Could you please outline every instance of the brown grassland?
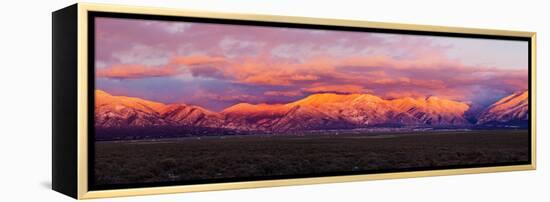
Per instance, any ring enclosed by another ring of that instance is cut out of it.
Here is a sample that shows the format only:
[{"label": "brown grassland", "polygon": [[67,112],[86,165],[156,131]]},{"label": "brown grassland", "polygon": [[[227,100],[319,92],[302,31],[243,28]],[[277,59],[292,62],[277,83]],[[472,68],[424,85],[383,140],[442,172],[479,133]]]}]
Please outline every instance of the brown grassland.
[{"label": "brown grassland", "polygon": [[123,141],[99,141],[95,143],[95,159],[94,166],[96,186],[179,181],[183,184],[191,181],[244,178],[286,176],[290,175],[323,174],[358,171],[374,172],[392,169],[409,169],[429,167],[434,168],[448,166],[473,166],[487,164],[526,162],[529,158],[529,135],[527,130],[481,130],[477,131],[436,131],[364,134],[338,134],[291,136],[270,136],[264,135],[248,136],[193,137],[174,139]]}]

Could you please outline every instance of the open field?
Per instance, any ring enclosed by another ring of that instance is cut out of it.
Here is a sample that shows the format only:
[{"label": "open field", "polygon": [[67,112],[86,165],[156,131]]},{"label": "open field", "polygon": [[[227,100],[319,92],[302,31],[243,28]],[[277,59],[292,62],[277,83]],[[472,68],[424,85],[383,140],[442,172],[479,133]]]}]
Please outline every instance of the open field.
[{"label": "open field", "polygon": [[106,141],[95,142],[95,175],[96,185],[103,185],[159,182],[204,180],[266,176],[275,176],[329,173],[333,172],[374,171],[392,169],[403,169],[427,167],[475,165],[501,163],[526,162],[529,158],[529,135],[527,130],[482,130],[478,131],[443,131],[405,132],[386,134],[367,134],[363,135],[353,134],[295,136],[234,136],[128,141]]}]

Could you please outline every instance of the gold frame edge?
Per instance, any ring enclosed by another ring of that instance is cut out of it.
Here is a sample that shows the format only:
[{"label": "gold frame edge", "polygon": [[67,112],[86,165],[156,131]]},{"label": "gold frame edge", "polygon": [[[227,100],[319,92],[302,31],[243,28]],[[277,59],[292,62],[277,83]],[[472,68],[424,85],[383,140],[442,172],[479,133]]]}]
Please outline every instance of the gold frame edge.
[{"label": "gold frame edge", "polygon": [[77,119],[78,123],[77,152],[77,198],[81,199],[85,198],[85,195],[89,193],[88,186],[88,146],[87,142],[88,138],[88,125],[87,117],[88,110],[87,106],[88,96],[88,80],[87,75],[88,71],[87,64],[88,57],[87,48],[88,44],[87,43],[88,32],[87,25],[87,8],[81,4],[77,4],[78,27],[77,48],[78,53],[77,55],[78,59],[77,64],[77,92],[78,97],[77,100]]},{"label": "gold frame edge", "polygon": [[531,58],[529,58],[531,63],[531,82],[530,97],[531,107],[530,111],[531,131],[531,165],[535,171],[537,165],[536,160],[537,147],[536,143],[537,129],[536,117],[537,115],[536,111],[537,99],[537,75],[536,73],[537,69],[536,67],[537,59],[536,32],[531,32],[530,40],[531,44]]}]

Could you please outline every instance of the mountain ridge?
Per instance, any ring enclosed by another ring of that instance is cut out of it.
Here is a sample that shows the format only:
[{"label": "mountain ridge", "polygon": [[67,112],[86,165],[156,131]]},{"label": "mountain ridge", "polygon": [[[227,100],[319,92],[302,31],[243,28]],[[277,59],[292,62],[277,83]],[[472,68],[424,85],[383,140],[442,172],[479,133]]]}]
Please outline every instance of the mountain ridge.
[{"label": "mountain ridge", "polygon": [[[157,127],[162,127],[166,126],[191,128],[195,127],[206,128],[214,128],[237,131],[257,131],[273,133],[281,133],[295,131],[332,129],[348,129],[390,126],[399,127],[467,128],[497,122],[503,125],[517,121],[524,121],[527,99],[527,91],[511,95],[496,102],[479,115],[478,122],[472,123],[465,118],[465,114],[470,108],[469,104],[433,96],[422,98],[414,98],[408,97],[392,99],[386,99],[370,94],[344,94],[328,93],[312,94],[302,99],[284,104],[260,104],[240,103],[230,106],[219,112],[215,112],[198,106],[183,104],[166,104],[133,97],[116,96],[100,90],[96,90],[96,107],[95,111],[96,127],[102,128]],[[513,107],[509,111],[506,107]],[[516,120],[515,116],[522,116]]]},{"label": "mountain ridge", "polygon": [[488,107],[482,112],[480,114],[477,119],[477,124],[486,125],[492,125],[494,126],[518,124],[518,122],[525,122],[522,124],[528,124],[529,115],[528,108],[529,108],[528,91],[521,91],[508,96],[501,99],[496,102]]}]

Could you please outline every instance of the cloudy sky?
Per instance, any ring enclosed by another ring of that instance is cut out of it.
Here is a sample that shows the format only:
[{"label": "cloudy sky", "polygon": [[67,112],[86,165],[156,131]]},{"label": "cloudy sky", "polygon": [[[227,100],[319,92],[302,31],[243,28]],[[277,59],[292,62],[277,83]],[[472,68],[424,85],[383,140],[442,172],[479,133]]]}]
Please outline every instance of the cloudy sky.
[{"label": "cloudy sky", "polygon": [[96,56],[95,60],[96,76],[96,87],[115,95],[134,96],[166,103],[183,103],[199,105],[217,112],[235,103],[285,103],[303,98],[311,94],[324,92],[343,93],[371,93],[388,99],[409,96],[417,97],[434,96],[481,105],[485,105],[514,92],[527,88],[528,44],[522,41],[514,41],[409,35],[267,27],[127,19],[96,18]]}]

